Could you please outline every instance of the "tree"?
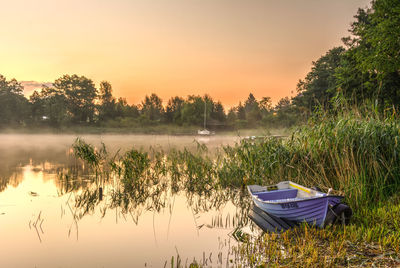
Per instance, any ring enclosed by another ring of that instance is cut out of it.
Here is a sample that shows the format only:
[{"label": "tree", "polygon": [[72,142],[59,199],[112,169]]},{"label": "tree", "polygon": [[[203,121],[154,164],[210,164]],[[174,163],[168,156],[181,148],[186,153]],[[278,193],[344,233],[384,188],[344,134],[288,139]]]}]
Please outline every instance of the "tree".
[{"label": "tree", "polygon": [[27,100],[23,95],[23,87],[16,79],[12,79],[8,82],[4,76],[0,75],[0,125],[20,125],[26,123],[30,112],[29,104]]},{"label": "tree", "polygon": [[246,120],[246,113],[245,108],[240,101],[239,104],[236,109],[237,111],[237,119],[242,120]]},{"label": "tree", "polygon": [[365,10],[359,9],[355,18],[357,19],[351,26],[350,32],[355,36],[351,43],[359,47],[360,59],[360,63],[366,71],[375,71],[379,74],[391,73],[400,71],[400,43],[398,38],[400,35],[400,2],[397,0],[376,0],[372,2],[371,8]]},{"label": "tree", "polygon": [[288,96],[280,99],[274,108],[275,112],[274,120],[275,122],[275,126],[288,127],[289,127],[299,122],[301,119],[299,116],[299,111],[297,107],[293,105],[292,105],[291,101]]},{"label": "tree", "polygon": [[[345,75],[352,70],[356,71],[362,80],[357,82],[364,88],[363,93],[368,92],[363,97],[378,99],[381,110],[387,106],[394,106],[399,108],[400,104],[400,43],[398,38],[400,35],[400,1],[396,0],[377,0],[371,2],[371,8],[367,9],[359,9],[354,21],[351,25],[350,31],[354,37],[348,37],[343,39],[349,49],[347,55],[352,61],[352,65],[347,69],[341,70],[340,77],[342,85],[351,80],[354,84],[354,79],[350,79]],[[346,88],[347,92],[350,89]]]},{"label": "tree", "polygon": [[233,108],[233,107],[229,109],[227,117],[227,122],[229,126],[234,126],[237,119],[237,117],[236,113],[235,108]]},{"label": "tree", "polygon": [[275,107],[275,111],[281,111],[288,108],[289,107],[290,107],[291,102],[289,98],[290,97],[283,97],[285,98],[281,98],[278,102]]},{"label": "tree", "polygon": [[71,120],[75,123],[90,122],[94,122],[95,108],[95,104],[94,102],[97,97],[97,91],[94,84],[92,80],[85,77],[74,74],[75,75],[66,75],[54,81],[54,88],[64,95],[66,99],[68,112],[71,116]]},{"label": "tree", "polygon": [[35,90],[32,94],[29,99],[31,104],[31,113],[32,119],[36,122],[40,121],[44,115],[45,113],[45,107],[44,102],[41,97],[39,92]]},{"label": "tree", "polygon": [[251,126],[255,126],[257,123],[257,122],[261,120],[261,115],[259,105],[257,101],[252,93],[250,93],[246,101],[245,100],[244,108],[246,116],[246,119]]},{"label": "tree", "polygon": [[262,113],[267,113],[271,112],[273,108],[272,103],[272,101],[270,97],[263,97],[261,101],[259,103],[260,111],[261,109]]},{"label": "tree", "polygon": [[110,83],[106,81],[102,81],[100,84],[99,95],[100,104],[99,107],[99,119],[101,120],[105,120],[113,118],[117,115],[116,108],[116,101],[114,97],[112,95],[112,87]]},{"label": "tree", "polygon": [[341,60],[345,49],[342,47],[337,47],[330,50],[316,61],[312,63],[312,69],[306,76],[304,80],[300,80],[297,86],[298,95],[293,100],[294,105],[298,107],[304,107],[312,111],[317,107],[321,106],[328,109],[330,106],[330,101],[333,96],[335,96],[337,87],[336,71],[341,65]]},{"label": "tree", "polygon": [[161,122],[163,118],[164,114],[164,109],[162,103],[162,99],[157,96],[157,95],[153,93],[149,96],[146,95],[144,101],[142,101],[141,106],[141,114],[143,117],[147,122],[152,121],[154,121]]},{"label": "tree", "polygon": [[48,122],[48,124],[55,127],[59,127],[69,121],[67,110],[67,100],[65,96],[61,91],[51,87],[43,86],[40,92],[34,91],[30,98],[30,102],[32,107],[32,115],[35,122],[45,123]]},{"label": "tree", "polygon": [[165,114],[166,118],[166,122],[170,123],[174,123],[181,124],[182,122],[181,113],[183,106],[185,102],[183,98],[176,96],[177,97],[173,97],[169,100],[167,105]]},{"label": "tree", "polygon": [[210,116],[213,119],[217,121],[220,125],[224,123],[226,121],[226,117],[223,105],[222,104],[219,100],[218,102],[212,102],[213,106],[212,105],[212,110]]},{"label": "tree", "polygon": [[205,106],[203,98],[199,96],[193,95],[189,95],[183,106],[181,113],[182,119],[182,123],[186,124],[187,125],[193,125],[202,126],[204,121],[204,108]]}]

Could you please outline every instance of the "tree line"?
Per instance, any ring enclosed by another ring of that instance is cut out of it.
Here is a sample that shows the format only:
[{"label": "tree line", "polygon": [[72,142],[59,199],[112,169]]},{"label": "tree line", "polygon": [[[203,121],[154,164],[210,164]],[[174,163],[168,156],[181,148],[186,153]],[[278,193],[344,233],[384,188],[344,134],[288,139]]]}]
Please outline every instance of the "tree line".
[{"label": "tree line", "polygon": [[155,94],[146,95],[139,105],[127,104],[126,99],[113,97],[112,85],[106,81],[101,82],[98,89],[90,78],[75,75],[65,75],[55,80],[50,87],[45,85],[39,90],[35,90],[28,99],[23,95],[23,86],[15,79],[8,80],[0,74],[0,126],[7,127],[28,126],[40,126],[47,125],[53,127],[58,127],[76,125],[87,125],[113,127],[142,126],[160,124],[169,124],[183,126],[203,126],[204,115],[207,119],[208,128],[228,129],[253,127],[280,122],[281,125],[286,124],[280,119],[281,111],[289,102],[284,99],[276,106],[272,105],[271,98],[267,97],[257,100],[251,92],[247,99],[242,103],[226,112],[221,102],[213,100],[209,95],[190,95],[185,98],[177,96],[170,98],[165,106],[161,98]]},{"label": "tree line", "polygon": [[131,105],[123,98],[115,98],[112,93],[112,85],[104,80],[97,88],[91,79],[76,75],[65,75],[55,80],[51,87],[44,86],[40,91],[36,91],[28,98],[24,98],[22,85],[15,79],[8,80],[0,74],[0,126],[14,126],[47,125],[54,127],[77,125],[94,125],[116,127],[167,124],[183,126],[202,126],[205,106],[208,127],[233,129],[263,126],[286,127],[303,122],[317,109],[331,110],[344,102],[356,105],[372,104],[381,114],[389,109],[398,112],[400,107],[400,0],[376,0],[371,2],[370,7],[365,9],[359,9],[349,29],[351,36],[342,38],[343,46],[332,48],[313,63],[310,72],[297,84],[295,96],[282,98],[276,105],[272,105],[271,98],[265,97],[258,100],[250,93],[247,99],[226,111],[220,101],[215,101],[208,95],[201,96],[191,95],[184,98],[178,96],[170,98],[165,106],[161,98],[155,94],[145,97],[139,105]]}]

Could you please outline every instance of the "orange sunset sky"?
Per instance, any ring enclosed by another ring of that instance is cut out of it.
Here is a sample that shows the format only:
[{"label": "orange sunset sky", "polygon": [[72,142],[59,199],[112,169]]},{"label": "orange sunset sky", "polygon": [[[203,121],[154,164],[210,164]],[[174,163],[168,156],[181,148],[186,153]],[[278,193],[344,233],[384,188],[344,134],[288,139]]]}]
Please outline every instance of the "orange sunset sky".
[{"label": "orange sunset sky", "polygon": [[258,98],[269,95],[274,102],[295,92],[296,84],[310,69],[311,63],[331,48],[341,44],[340,38],[349,35],[347,31],[359,7],[364,8],[369,4],[369,0],[116,0],[12,0],[0,0],[0,73],[9,79],[15,78],[19,81],[30,81],[25,93],[29,95],[36,83],[51,82],[64,74],[78,74],[91,78],[98,85],[103,79],[112,83],[115,97],[126,97],[129,103],[139,103],[146,94],[156,93],[166,102],[172,95],[186,96],[190,94],[208,94],[228,107],[243,101],[251,91]]}]

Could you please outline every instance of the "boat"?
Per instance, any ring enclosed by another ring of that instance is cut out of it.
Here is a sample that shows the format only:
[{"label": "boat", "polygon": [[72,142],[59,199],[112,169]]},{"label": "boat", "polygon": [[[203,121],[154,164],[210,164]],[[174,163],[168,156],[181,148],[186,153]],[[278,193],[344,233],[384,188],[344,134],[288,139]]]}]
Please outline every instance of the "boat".
[{"label": "boat", "polygon": [[208,136],[214,134],[214,132],[212,132],[208,130],[207,131],[206,124],[206,103],[207,103],[205,100],[204,116],[204,126],[203,130],[198,130],[197,134],[203,136]]},{"label": "boat", "polygon": [[198,130],[198,135],[202,135],[206,136],[211,135],[211,132],[209,130],[205,129],[201,130]]},{"label": "boat", "polygon": [[[284,181],[274,185],[269,186],[251,185],[247,186],[249,192],[255,205],[263,211],[276,217],[296,222],[307,222],[308,224],[317,226],[322,228],[327,221],[331,214],[335,214],[336,209],[343,199],[343,196],[331,195],[330,192],[324,193],[318,190],[305,187],[291,181]],[[343,204],[340,209],[343,219],[346,220],[348,219],[344,216],[351,217],[351,209]],[[329,219],[329,224],[336,220]]]}]

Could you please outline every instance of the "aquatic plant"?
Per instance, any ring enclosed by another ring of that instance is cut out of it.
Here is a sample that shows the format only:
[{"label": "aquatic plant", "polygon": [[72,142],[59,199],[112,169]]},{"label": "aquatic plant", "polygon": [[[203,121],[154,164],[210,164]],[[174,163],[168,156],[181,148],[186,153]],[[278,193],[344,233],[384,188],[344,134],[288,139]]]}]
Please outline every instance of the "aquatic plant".
[{"label": "aquatic plant", "polygon": [[[325,266],[372,264],[383,265],[399,264],[400,224],[398,218],[400,206],[398,191],[400,190],[400,121],[395,115],[382,118],[373,114],[363,114],[356,111],[349,110],[335,115],[322,114],[295,132],[287,139],[268,137],[256,141],[244,139],[232,146],[225,146],[211,157],[204,145],[198,146],[197,150],[172,150],[167,153],[160,150],[154,150],[147,153],[133,149],[111,161],[101,160],[110,158],[97,155],[95,151],[84,145],[76,156],[92,161],[94,167],[102,169],[108,164],[114,176],[121,184],[110,191],[111,207],[122,207],[126,213],[140,207],[157,211],[169,206],[167,196],[184,191],[194,214],[230,201],[240,207],[240,216],[235,215],[236,223],[231,226],[240,227],[237,223],[246,224],[249,200],[242,190],[246,184],[271,184],[286,180],[291,180],[307,186],[317,186],[324,190],[332,187],[338,193],[345,195],[346,201],[355,211],[352,222],[348,227],[332,226],[322,230],[312,228],[305,226],[281,235],[268,234],[259,239],[240,244],[237,253],[242,257],[234,261],[239,266],[253,266],[271,264],[291,266],[303,264],[311,266],[316,263]],[[87,204],[81,203],[83,209],[96,203],[93,194],[86,194]],[[219,217],[210,226],[225,226]],[[227,217],[225,227],[231,221]],[[371,254],[365,258],[360,254]]]},{"label": "aquatic plant", "polygon": [[385,200],[400,189],[400,124],[398,119],[391,117],[382,120],[372,117],[363,118],[353,112],[333,117],[326,117],[317,122],[312,122],[293,133],[291,137],[287,139],[266,138],[261,142],[255,142],[244,140],[234,146],[228,146],[224,148],[225,155],[220,157],[216,172],[219,182],[224,186],[237,186],[254,183],[267,184],[278,182],[284,180],[292,180],[308,186],[317,186],[325,190],[332,188],[345,195],[347,200],[353,208],[357,209],[366,205],[372,205],[379,201]]}]

